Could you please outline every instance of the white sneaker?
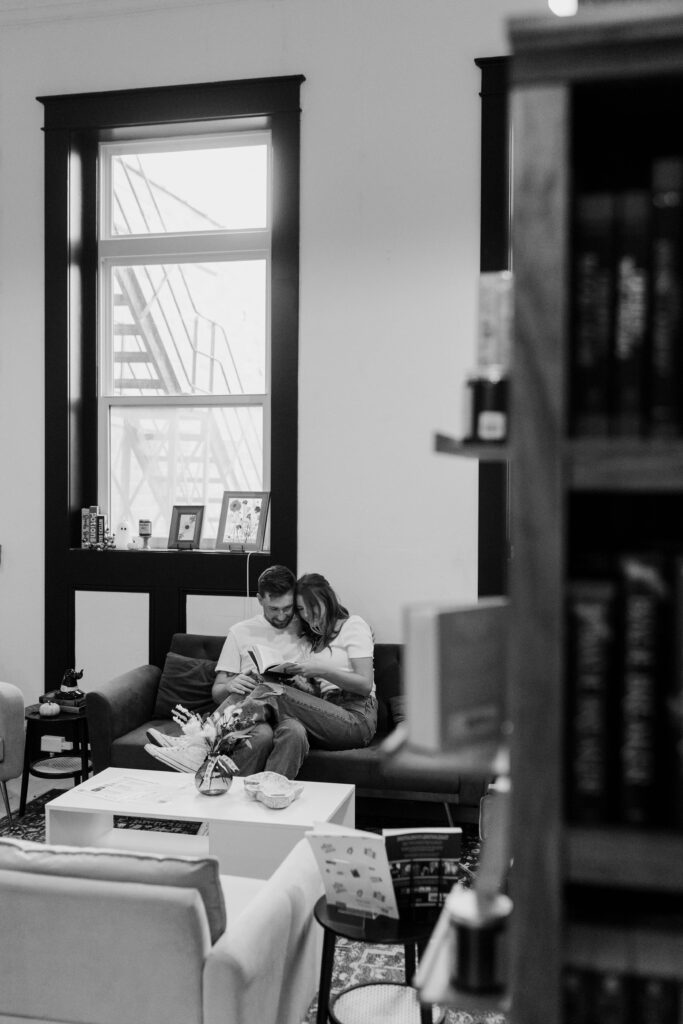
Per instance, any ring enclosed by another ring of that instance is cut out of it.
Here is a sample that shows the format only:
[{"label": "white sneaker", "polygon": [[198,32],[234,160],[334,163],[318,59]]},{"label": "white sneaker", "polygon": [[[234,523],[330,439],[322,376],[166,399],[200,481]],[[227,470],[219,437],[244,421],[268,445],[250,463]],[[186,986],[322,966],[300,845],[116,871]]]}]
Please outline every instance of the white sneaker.
[{"label": "white sneaker", "polygon": [[151,743],[158,747],[172,747],[182,745],[183,736],[168,735],[156,729],[152,728],[146,731],[146,734]]},{"label": "white sneaker", "polygon": [[203,763],[207,752],[198,747],[189,747],[185,748],[175,747],[159,747],[152,744],[145,744],[145,750],[153,757],[177,771],[190,773],[194,774]]}]

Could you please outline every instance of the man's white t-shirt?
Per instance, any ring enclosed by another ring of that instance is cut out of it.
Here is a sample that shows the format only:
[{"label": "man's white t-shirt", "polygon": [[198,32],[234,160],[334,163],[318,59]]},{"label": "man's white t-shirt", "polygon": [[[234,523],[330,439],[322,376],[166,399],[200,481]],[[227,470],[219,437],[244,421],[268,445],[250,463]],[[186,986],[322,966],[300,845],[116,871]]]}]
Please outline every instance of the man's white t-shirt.
[{"label": "man's white t-shirt", "polygon": [[251,618],[238,623],[230,628],[216,666],[216,672],[223,671],[233,674],[254,670],[254,664],[248,653],[248,648],[258,644],[273,648],[281,654],[281,661],[300,662],[310,656],[310,647],[298,634],[298,620],[294,618],[286,629],[278,629],[270,624],[261,613]]}]

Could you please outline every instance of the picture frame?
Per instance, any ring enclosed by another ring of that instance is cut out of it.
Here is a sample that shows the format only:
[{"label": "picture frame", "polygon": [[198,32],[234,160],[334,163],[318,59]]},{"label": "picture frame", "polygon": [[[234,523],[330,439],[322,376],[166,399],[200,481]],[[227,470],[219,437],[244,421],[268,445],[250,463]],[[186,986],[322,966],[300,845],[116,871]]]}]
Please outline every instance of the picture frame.
[{"label": "picture frame", "polygon": [[203,522],[204,511],[205,505],[174,505],[173,508],[167,548],[171,549],[186,550],[199,549]]},{"label": "picture frame", "polygon": [[230,492],[226,491],[223,496],[216,549],[234,551],[262,551],[269,508],[270,492],[254,491]]}]

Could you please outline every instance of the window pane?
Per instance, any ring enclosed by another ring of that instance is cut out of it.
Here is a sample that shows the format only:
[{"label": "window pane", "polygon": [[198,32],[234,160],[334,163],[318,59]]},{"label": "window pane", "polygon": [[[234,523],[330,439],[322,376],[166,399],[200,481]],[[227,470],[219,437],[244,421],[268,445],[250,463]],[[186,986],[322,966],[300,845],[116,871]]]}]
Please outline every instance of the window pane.
[{"label": "window pane", "polygon": [[104,381],[105,393],[117,396],[212,395],[260,394],[265,392],[266,328],[266,260],[191,263],[154,263],[110,267],[111,322],[113,326],[112,357],[109,379]]},{"label": "window pane", "polygon": [[139,518],[152,519],[153,538],[167,540],[173,504],[205,504],[202,539],[213,542],[217,536],[223,492],[227,490],[263,490],[263,411],[261,407],[168,407],[111,407],[110,414],[111,468],[110,473],[110,510],[112,527],[126,517],[136,533]]},{"label": "window pane", "polygon": [[259,145],[218,147],[114,154],[111,165],[111,217],[110,234],[114,236],[137,234],[256,229],[267,227],[268,151],[265,143]]}]

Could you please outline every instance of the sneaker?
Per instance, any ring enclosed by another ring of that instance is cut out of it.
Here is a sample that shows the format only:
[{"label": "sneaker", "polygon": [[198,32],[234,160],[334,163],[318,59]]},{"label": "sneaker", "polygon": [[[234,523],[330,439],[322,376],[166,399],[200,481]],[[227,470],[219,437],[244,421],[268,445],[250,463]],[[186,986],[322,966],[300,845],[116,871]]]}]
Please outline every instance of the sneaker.
[{"label": "sneaker", "polygon": [[158,747],[169,747],[176,746],[183,737],[177,736],[173,736],[165,734],[154,728],[150,728],[146,733],[148,739],[150,743]]},{"label": "sneaker", "polygon": [[199,747],[180,748],[176,747],[159,747],[151,743],[145,745],[145,750],[153,757],[177,771],[190,773],[194,774],[203,763],[207,753]]}]

